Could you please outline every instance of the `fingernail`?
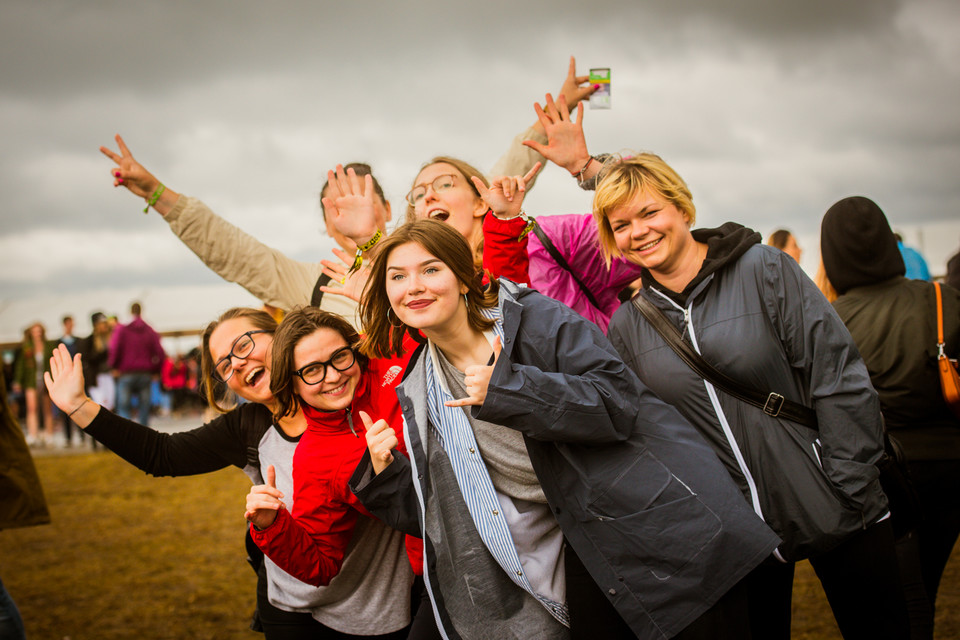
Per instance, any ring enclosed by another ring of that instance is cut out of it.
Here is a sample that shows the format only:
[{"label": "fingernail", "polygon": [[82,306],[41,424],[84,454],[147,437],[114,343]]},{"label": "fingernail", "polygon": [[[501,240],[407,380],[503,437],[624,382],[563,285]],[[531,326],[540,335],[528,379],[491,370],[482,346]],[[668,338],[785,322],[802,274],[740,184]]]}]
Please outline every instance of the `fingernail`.
[{"label": "fingernail", "polygon": [[124,184],[124,180],[122,179],[121,178],[118,182],[118,186]]},{"label": "fingernail", "polygon": [[601,85],[599,84],[594,84],[593,87],[595,89],[599,89]]},{"label": "fingernail", "polygon": [[115,177],[119,178],[121,177],[121,173],[119,171],[115,171],[117,172],[114,172]]}]

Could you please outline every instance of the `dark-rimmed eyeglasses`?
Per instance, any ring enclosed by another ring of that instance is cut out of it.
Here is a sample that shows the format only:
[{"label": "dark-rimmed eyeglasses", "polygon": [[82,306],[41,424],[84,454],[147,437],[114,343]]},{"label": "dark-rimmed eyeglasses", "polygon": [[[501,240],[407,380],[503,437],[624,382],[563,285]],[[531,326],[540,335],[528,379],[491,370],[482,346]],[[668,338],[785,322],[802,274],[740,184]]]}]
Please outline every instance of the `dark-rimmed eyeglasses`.
[{"label": "dark-rimmed eyeglasses", "polygon": [[234,370],[232,363],[232,358],[245,359],[250,356],[256,346],[252,336],[261,333],[270,333],[269,331],[263,330],[251,330],[241,335],[233,342],[229,354],[217,361],[214,366],[214,374],[219,381],[225,382],[233,376]]},{"label": "dark-rimmed eyeglasses", "polygon": [[406,201],[412,206],[416,206],[420,200],[424,198],[426,194],[428,186],[432,188],[435,193],[440,193],[451,189],[455,184],[456,178],[456,174],[444,174],[437,177],[429,183],[416,184],[413,188],[405,197]]},{"label": "dark-rimmed eyeglasses", "polygon": [[328,366],[340,372],[346,371],[356,363],[356,356],[352,347],[346,346],[335,351],[329,360],[313,362],[306,365],[298,370],[293,371],[293,374],[301,378],[303,382],[309,385],[315,385],[325,381]]}]

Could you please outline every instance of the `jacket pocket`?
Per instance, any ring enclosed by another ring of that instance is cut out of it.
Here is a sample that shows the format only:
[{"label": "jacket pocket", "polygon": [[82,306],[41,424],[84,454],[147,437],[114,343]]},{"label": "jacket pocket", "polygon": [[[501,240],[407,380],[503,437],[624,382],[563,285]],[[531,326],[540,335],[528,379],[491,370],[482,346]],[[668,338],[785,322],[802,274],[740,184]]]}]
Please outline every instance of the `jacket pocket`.
[{"label": "jacket pocket", "polygon": [[695,494],[689,494],[685,497],[664,503],[658,503],[645,510],[621,518],[609,519],[600,517],[585,524],[585,531],[621,576],[636,576],[638,571],[646,568],[658,581],[665,581],[681,571],[705,549],[721,531],[720,519]]},{"label": "jacket pocket", "polygon": [[584,524],[586,533],[621,575],[635,575],[638,569],[647,568],[658,581],[666,580],[681,570],[699,554],[721,530],[720,519],[686,485],[677,478],[651,453],[643,449],[638,455],[635,450],[633,458],[587,506]]}]

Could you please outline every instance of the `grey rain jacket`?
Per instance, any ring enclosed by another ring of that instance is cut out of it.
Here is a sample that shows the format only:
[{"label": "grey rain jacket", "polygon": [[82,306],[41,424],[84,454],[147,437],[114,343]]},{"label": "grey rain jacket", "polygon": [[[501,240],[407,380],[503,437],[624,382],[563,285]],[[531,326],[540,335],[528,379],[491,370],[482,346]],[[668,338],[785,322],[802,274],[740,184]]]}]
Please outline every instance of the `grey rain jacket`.
[{"label": "grey rain jacket", "polygon": [[675,301],[644,271],[643,295],[666,314],[704,359],[735,380],[764,392],[773,391],[816,410],[820,432],[768,414],[713,387],[690,369],[630,303],[622,306],[611,321],[609,337],[622,356],[650,389],[681,412],[711,444],[753,508],[784,539],[779,552],[790,561],[831,549],[844,539],[881,519],[889,511],[875,464],[883,453],[881,420],[878,399],[856,346],[836,312],[791,257],[776,249],[758,244],[760,235],[732,222],[717,229],[694,230],[694,238],[708,244],[708,255],[700,274]]},{"label": "grey rain jacket", "polygon": [[[532,290],[501,279],[500,303],[505,337],[482,407],[472,407],[475,417],[522,431],[533,467],[566,538],[612,604],[640,638],[666,639],[681,631],[772,552],[780,541],[749,508],[712,450],[678,412],[654,396],[626,366],[597,327],[567,307]],[[463,602],[459,592],[469,591],[470,601],[487,600],[481,593],[489,585],[470,573],[470,551],[456,545],[432,511],[443,508],[444,493],[459,496],[459,489],[437,452],[436,438],[427,418],[423,347],[414,354],[398,393],[404,416],[404,433],[411,459],[399,455],[383,473],[374,478],[367,453],[351,482],[351,487],[371,512],[399,529],[425,538],[425,578],[442,633],[449,638],[537,637],[533,629],[514,629],[512,635],[500,635],[493,621],[507,605],[490,597],[493,609],[476,612],[477,625],[453,628],[449,609]]]}]

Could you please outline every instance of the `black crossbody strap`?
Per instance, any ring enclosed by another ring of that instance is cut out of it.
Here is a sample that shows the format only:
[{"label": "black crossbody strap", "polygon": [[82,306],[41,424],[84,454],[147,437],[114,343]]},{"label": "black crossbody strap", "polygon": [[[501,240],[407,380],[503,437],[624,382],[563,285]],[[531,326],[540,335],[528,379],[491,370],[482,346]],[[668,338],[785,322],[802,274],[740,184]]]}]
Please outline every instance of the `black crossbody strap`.
[{"label": "black crossbody strap", "polygon": [[812,409],[786,399],[780,394],[772,392],[766,394],[746,387],[735,381],[709,364],[691,345],[682,340],[681,334],[662,312],[640,293],[633,298],[634,306],[686,364],[700,376],[727,393],[762,410],[770,416],[779,417],[796,422],[814,430],[819,430],[816,414]]},{"label": "black crossbody strap", "polygon": [[592,293],[580,279],[566,260],[559,252],[548,236],[536,221],[532,229],[544,247],[559,266],[568,272],[573,278],[582,292],[587,298],[593,306],[599,310],[601,307],[595,298]]}]

